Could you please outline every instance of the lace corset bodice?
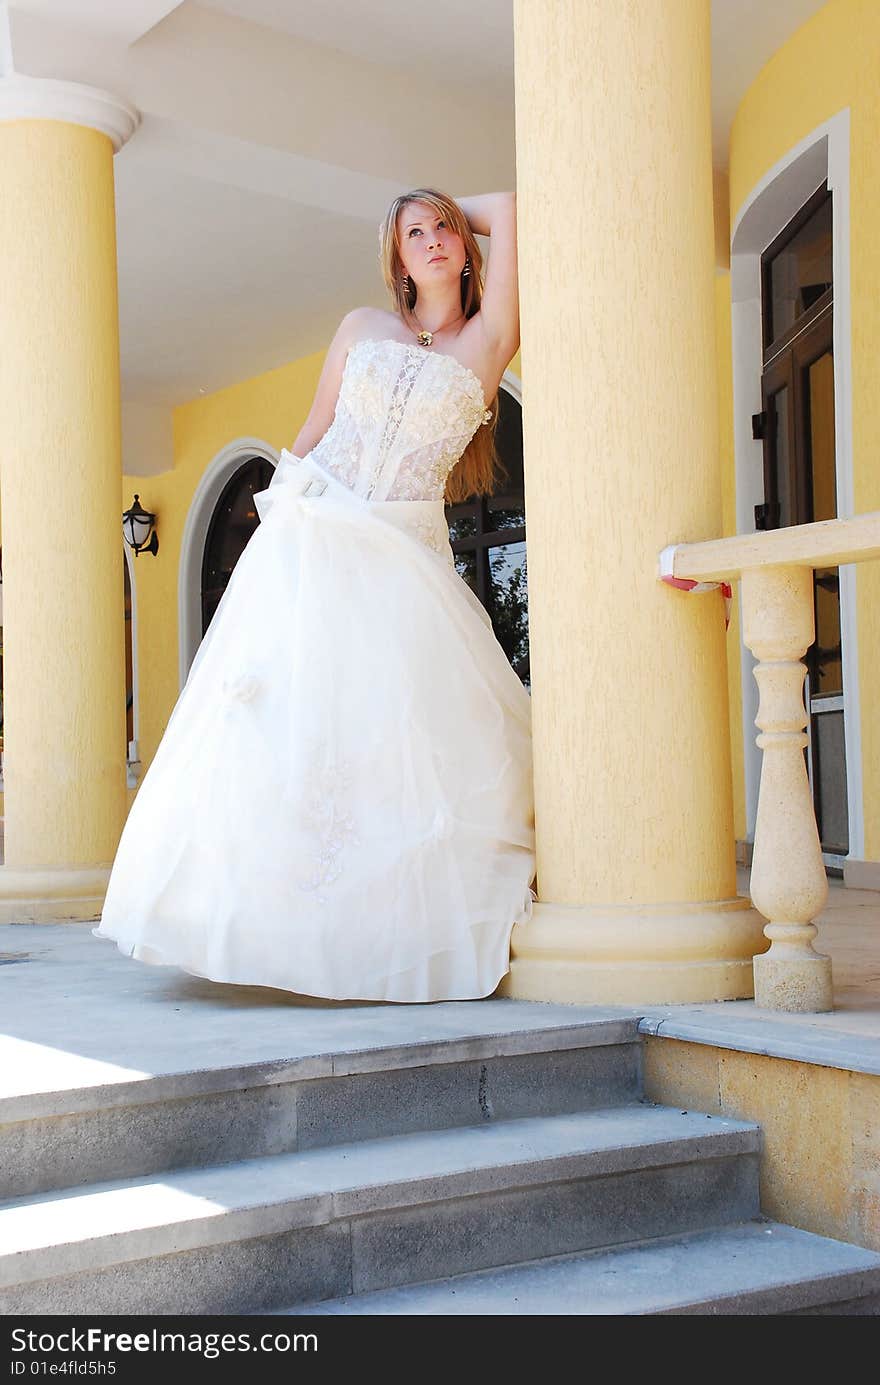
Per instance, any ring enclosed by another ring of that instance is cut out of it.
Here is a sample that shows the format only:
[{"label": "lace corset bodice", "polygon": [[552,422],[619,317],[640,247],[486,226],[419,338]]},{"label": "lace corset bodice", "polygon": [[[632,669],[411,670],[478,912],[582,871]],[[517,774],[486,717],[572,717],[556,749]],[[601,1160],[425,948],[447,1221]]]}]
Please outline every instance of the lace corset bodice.
[{"label": "lace corset bodice", "polygon": [[359,340],[348,351],[333,421],[329,429],[308,455],[360,497],[376,500],[442,500],[447,477],[480,425],[489,419],[480,379],[466,366],[449,355],[389,338]]}]

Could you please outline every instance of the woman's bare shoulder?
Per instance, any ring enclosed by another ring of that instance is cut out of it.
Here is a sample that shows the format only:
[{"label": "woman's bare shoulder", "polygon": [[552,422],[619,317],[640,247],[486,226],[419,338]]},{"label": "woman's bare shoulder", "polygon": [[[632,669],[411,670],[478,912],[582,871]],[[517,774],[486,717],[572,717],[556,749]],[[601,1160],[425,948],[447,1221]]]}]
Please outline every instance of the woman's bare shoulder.
[{"label": "woman's bare shoulder", "polygon": [[392,334],[399,334],[401,330],[400,318],[394,313],[383,309],[370,306],[360,306],[351,310],[343,320],[350,345],[363,338]]}]

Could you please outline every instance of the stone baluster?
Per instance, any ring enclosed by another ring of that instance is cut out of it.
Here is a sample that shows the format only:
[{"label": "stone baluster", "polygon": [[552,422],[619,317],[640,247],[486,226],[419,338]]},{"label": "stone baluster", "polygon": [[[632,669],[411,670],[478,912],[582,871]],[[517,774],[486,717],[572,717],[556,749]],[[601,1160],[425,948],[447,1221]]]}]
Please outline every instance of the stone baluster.
[{"label": "stone baluster", "polygon": [[742,573],[744,641],[759,662],[754,671],[759,690],[758,743],[763,755],[751,880],[751,899],[757,910],[769,920],[764,932],[771,942],[770,950],[754,958],[755,1002],[761,1008],[799,1012],[824,1012],[832,1009],[831,960],[812,949],[817,930],[811,921],[821,910],[829,893],[803,750],[807,743],[803,656],[814,639],[813,581],[810,566],[756,567]]}]

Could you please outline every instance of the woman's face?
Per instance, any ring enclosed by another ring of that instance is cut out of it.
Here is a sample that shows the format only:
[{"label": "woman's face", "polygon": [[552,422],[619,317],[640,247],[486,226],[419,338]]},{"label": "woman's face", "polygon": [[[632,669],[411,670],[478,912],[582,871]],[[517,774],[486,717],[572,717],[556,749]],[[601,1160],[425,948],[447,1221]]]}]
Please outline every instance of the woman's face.
[{"label": "woman's face", "polygon": [[427,286],[435,281],[439,284],[458,280],[465,263],[466,253],[462,237],[454,232],[449,224],[433,206],[418,201],[404,206],[398,214],[397,223],[399,253],[404,269],[419,287]]}]

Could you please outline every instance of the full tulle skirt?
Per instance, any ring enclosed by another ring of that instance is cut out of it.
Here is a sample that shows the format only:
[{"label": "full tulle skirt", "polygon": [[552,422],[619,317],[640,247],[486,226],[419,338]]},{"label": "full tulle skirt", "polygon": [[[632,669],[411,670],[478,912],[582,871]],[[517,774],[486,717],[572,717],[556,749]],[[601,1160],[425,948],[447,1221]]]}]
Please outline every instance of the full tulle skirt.
[{"label": "full tulle skirt", "polygon": [[496,639],[487,613],[451,563],[442,501],[365,501],[310,461],[285,452],[268,488],[254,497],[262,521],[242,552],[130,811],[116,855],[96,936],[114,939],[125,954],[148,963],[173,965],[214,981],[274,987],[310,996],[411,1002],[486,997],[508,969],[511,930],[531,914],[535,865],[530,699]]}]

